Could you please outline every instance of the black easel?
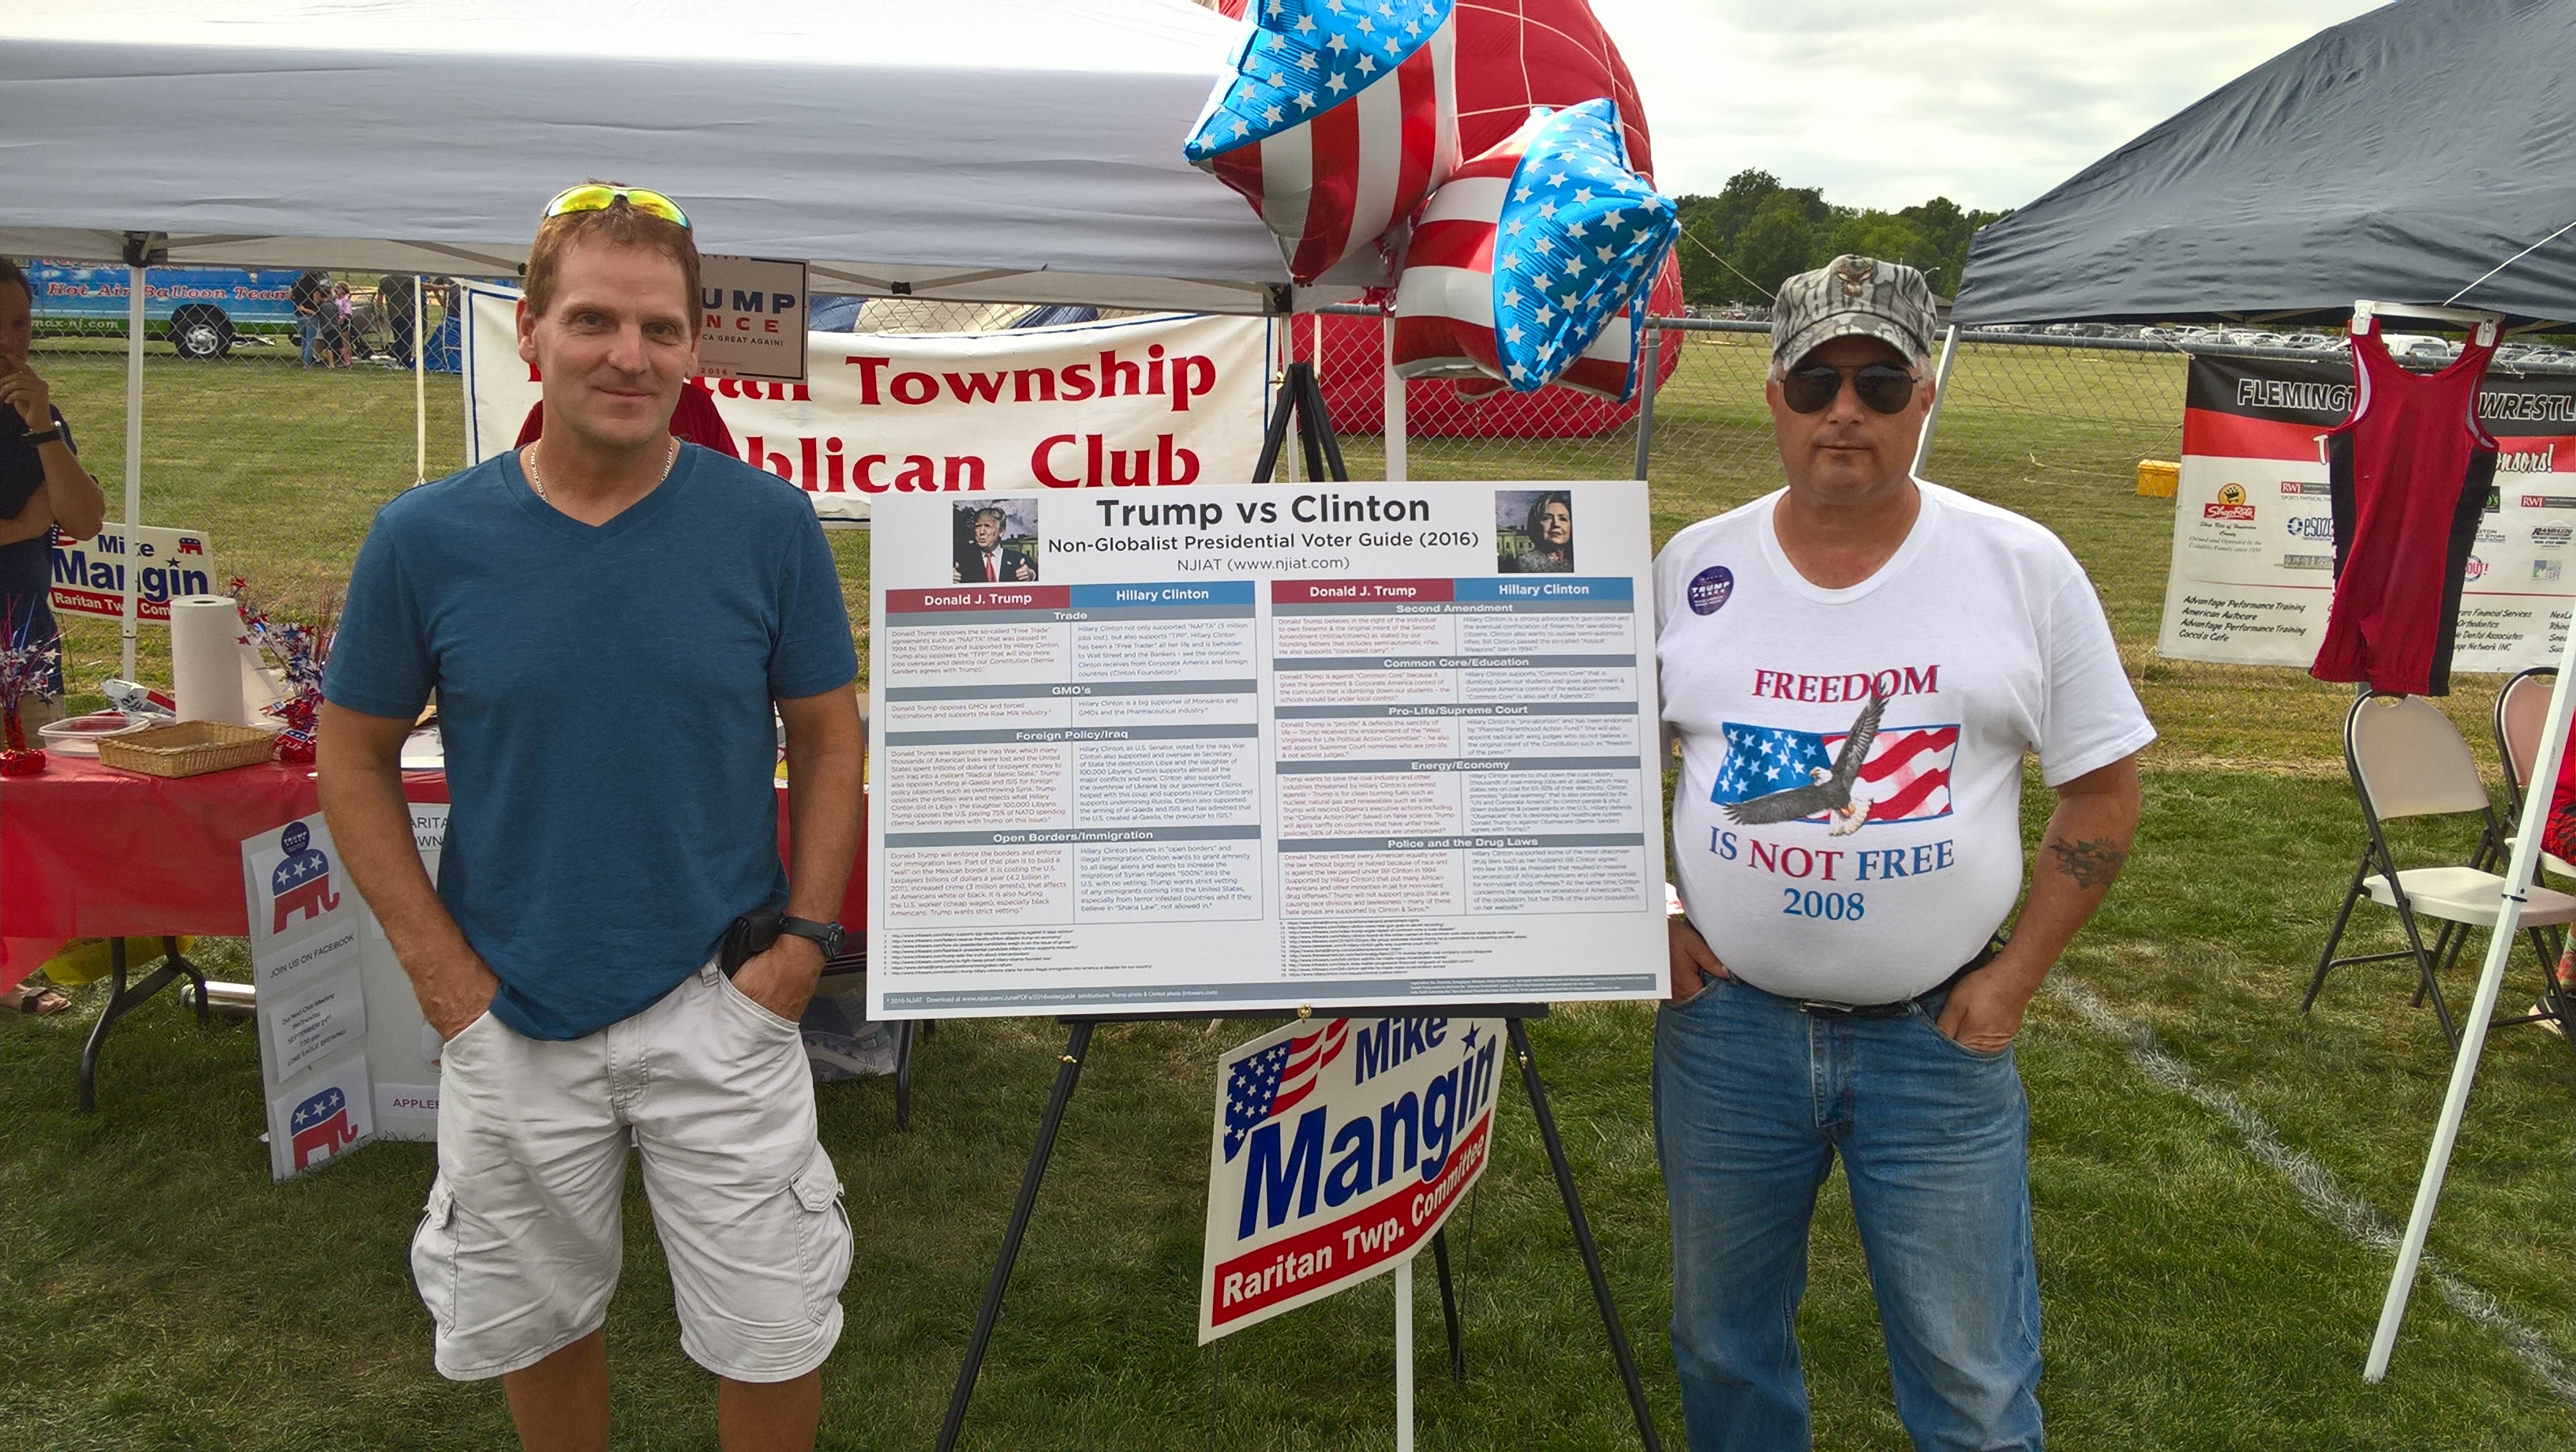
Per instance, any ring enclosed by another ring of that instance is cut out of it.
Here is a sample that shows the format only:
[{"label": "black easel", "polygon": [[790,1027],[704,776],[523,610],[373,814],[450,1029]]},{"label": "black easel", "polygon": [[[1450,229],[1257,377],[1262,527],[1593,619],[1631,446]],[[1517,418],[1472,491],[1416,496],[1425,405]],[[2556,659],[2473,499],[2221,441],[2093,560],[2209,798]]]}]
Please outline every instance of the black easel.
[{"label": "black easel", "polygon": [[1288,364],[1265,433],[1264,443],[1250,482],[1271,483],[1293,417],[1297,427],[1308,479],[1347,482],[1349,477],[1312,362],[1300,361]]},{"label": "black easel", "polygon": [[[1055,1141],[1099,1024],[1286,1016],[1275,1011],[1264,1013],[1167,1013],[1065,1017],[1070,1032],[1032,1152],[938,1438],[937,1452],[954,1452]],[[1502,1018],[1530,1102],[1646,1452],[1660,1452],[1660,1445],[1636,1365],[1532,1055],[1524,1020],[1547,1016],[1545,1004],[1438,1006],[1437,1011],[1454,1018]],[[1464,1381],[1463,1339],[1449,1269],[1444,1230],[1432,1243],[1448,1336],[1453,1380]],[[1401,1007],[1335,1010],[1335,1017],[1423,1016],[1432,1006],[1414,1004]]]}]

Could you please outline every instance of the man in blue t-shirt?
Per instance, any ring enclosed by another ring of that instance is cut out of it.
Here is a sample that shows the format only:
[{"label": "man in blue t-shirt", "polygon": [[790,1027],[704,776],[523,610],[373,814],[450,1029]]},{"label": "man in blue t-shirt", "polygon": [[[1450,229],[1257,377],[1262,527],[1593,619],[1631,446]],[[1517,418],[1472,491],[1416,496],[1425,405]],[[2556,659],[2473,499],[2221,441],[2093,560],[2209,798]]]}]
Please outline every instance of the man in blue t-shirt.
[{"label": "man in blue t-shirt", "polygon": [[[602,1322],[621,1258],[620,1194],[629,1142],[636,1146],[673,1282],[685,1352],[720,1376],[720,1431],[727,1447],[811,1447],[819,1418],[819,1367],[837,1340],[852,1243],[832,1162],[817,1143],[812,1088],[797,1021],[840,934],[837,914],[861,830],[856,658],[832,556],[805,496],[764,472],[671,438],[666,423],[695,359],[699,262],[684,212],[658,193],[592,183],[557,196],[532,245],[518,324],[520,351],[544,378],[543,440],[404,495],[381,510],[358,559],[327,675],[319,748],[321,798],[343,860],[385,928],[443,1048],[437,1174],[411,1254],[415,1281],[435,1324],[435,1365],[451,1379],[501,1378],[526,1446],[606,1446],[609,1404]],[[444,737],[452,813],[435,889],[416,855],[398,767],[402,740],[434,694]],[[727,978],[717,960],[729,923],[754,910],[785,911],[785,931]],[[791,871],[778,857],[773,710],[784,727],[793,838]]]},{"label": "man in blue t-shirt", "polygon": [[[49,605],[54,531],[59,528],[72,538],[85,538],[98,532],[105,515],[104,494],[78,461],[69,427],[51,403],[49,384],[31,367],[32,288],[15,262],[0,256],[0,629],[15,643],[50,640],[57,630]],[[22,698],[20,719],[32,737],[34,726],[59,716],[62,679],[57,667],[48,699]]]}]

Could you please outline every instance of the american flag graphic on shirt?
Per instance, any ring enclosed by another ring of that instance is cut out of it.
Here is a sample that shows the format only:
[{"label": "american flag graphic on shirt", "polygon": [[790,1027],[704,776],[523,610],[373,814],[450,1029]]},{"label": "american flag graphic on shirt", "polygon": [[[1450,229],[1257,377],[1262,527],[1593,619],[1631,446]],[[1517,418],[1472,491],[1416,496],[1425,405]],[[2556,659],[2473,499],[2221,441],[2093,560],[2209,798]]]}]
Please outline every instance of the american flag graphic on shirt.
[{"label": "american flag graphic on shirt", "polygon": [[1453,0],[1258,0],[1257,12],[1234,59],[1234,72],[1221,81],[1183,149],[1185,156],[1249,200],[1279,240],[1293,281],[1309,285],[1404,221],[1447,176],[1457,160]]},{"label": "american flag graphic on shirt", "polygon": [[[1952,812],[1951,775],[1959,738],[1958,724],[1914,726],[1881,726],[1860,769],[1858,789],[1870,802],[1869,824],[1917,821],[1947,816]],[[1839,731],[1819,733],[1730,722],[1721,725],[1728,750],[1715,776],[1710,801],[1721,806],[1809,784],[1814,770],[1830,771],[1847,733]],[[1828,814],[1820,813],[1802,820],[1824,823]]]},{"label": "american flag graphic on shirt", "polygon": [[1225,1154],[1228,1161],[1236,1156],[1245,1138],[1260,1125],[1287,1112],[1315,1092],[1321,1070],[1338,1059],[1348,1043],[1348,1019],[1336,1019],[1315,1032],[1297,1035],[1230,1065],[1227,1088]]}]

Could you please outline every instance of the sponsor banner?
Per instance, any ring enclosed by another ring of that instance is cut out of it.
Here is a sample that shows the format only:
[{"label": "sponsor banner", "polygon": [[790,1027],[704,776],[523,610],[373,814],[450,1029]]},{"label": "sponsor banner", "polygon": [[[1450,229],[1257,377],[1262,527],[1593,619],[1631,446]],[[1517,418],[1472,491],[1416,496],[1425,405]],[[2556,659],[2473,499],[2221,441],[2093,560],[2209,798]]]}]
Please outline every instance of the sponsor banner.
[{"label": "sponsor banner", "polygon": [[[2355,396],[2351,366],[2345,359],[2285,360],[2194,356],[2190,362],[2174,538],[2159,653],[2169,658],[2307,668],[2322,642],[2332,597],[2334,562],[2332,504],[2318,437],[2347,418]],[[2480,394],[2480,416],[2503,447],[2466,573],[2453,658],[2454,671],[2503,673],[2556,660],[2576,597],[2566,569],[2576,531],[2576,377],[2490,373]]]},{"label": "sponsor banner", "polygon": [[52,554],[50,606],[57,613],[121,618],[128,560],[134,563],[140,621],[167,625],[170,599],[176,596],[223,593],[219,586],[227,578],[218,571],[204,531],[143,525],[129,532],[125,526],[111,521],[89,538],[68,538],[57,532]]},{"label": "sponsor banner", "polygon": [[[747,461],[799,485],[826,519],[867,519],[874,499],[893,494],[1164,487],[1247,479],[1259,457],[1267,394],[1268,324],[1262,319],[1170,315],[1057,327],[951,334],[812,334],[806,339],[808,379],[800,383],[711,377],[715,403]],[[542,390],[514,341],[515,292],[469,287],[471,318],[465,361],[468,455],[477,462],[510,448]]]},{"label": "sponsor banner", "polygon": [[807,363],[808,271],[806,263],[705,254],[701,258],[701,330],[698,349],[701,372],[708,378],[754,379],[792,383],[806,382]]},{"label": "sponsor banner", "polygon": [[1502,1020],[1431,1018],[1301,1019],[1243,1044],[1222,1056],[1216,1087],[1199,1336],[1201,1345],[1366,1280],[1420,1251],[1472,1188],[1488,1161]]}]

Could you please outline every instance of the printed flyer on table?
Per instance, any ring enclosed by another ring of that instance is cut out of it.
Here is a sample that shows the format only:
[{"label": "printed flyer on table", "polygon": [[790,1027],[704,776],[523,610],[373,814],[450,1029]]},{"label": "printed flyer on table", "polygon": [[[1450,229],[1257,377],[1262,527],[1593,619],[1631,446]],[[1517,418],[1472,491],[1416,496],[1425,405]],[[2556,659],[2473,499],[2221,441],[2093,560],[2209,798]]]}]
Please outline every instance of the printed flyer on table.
[{"label": "printed flyer on table", "polygon": [[870,1013],[881,1018],[1655,998],[1666,953],[1649,528],[1644,484],[1347,483],[907,498],[881,502],[872,540]]}]

